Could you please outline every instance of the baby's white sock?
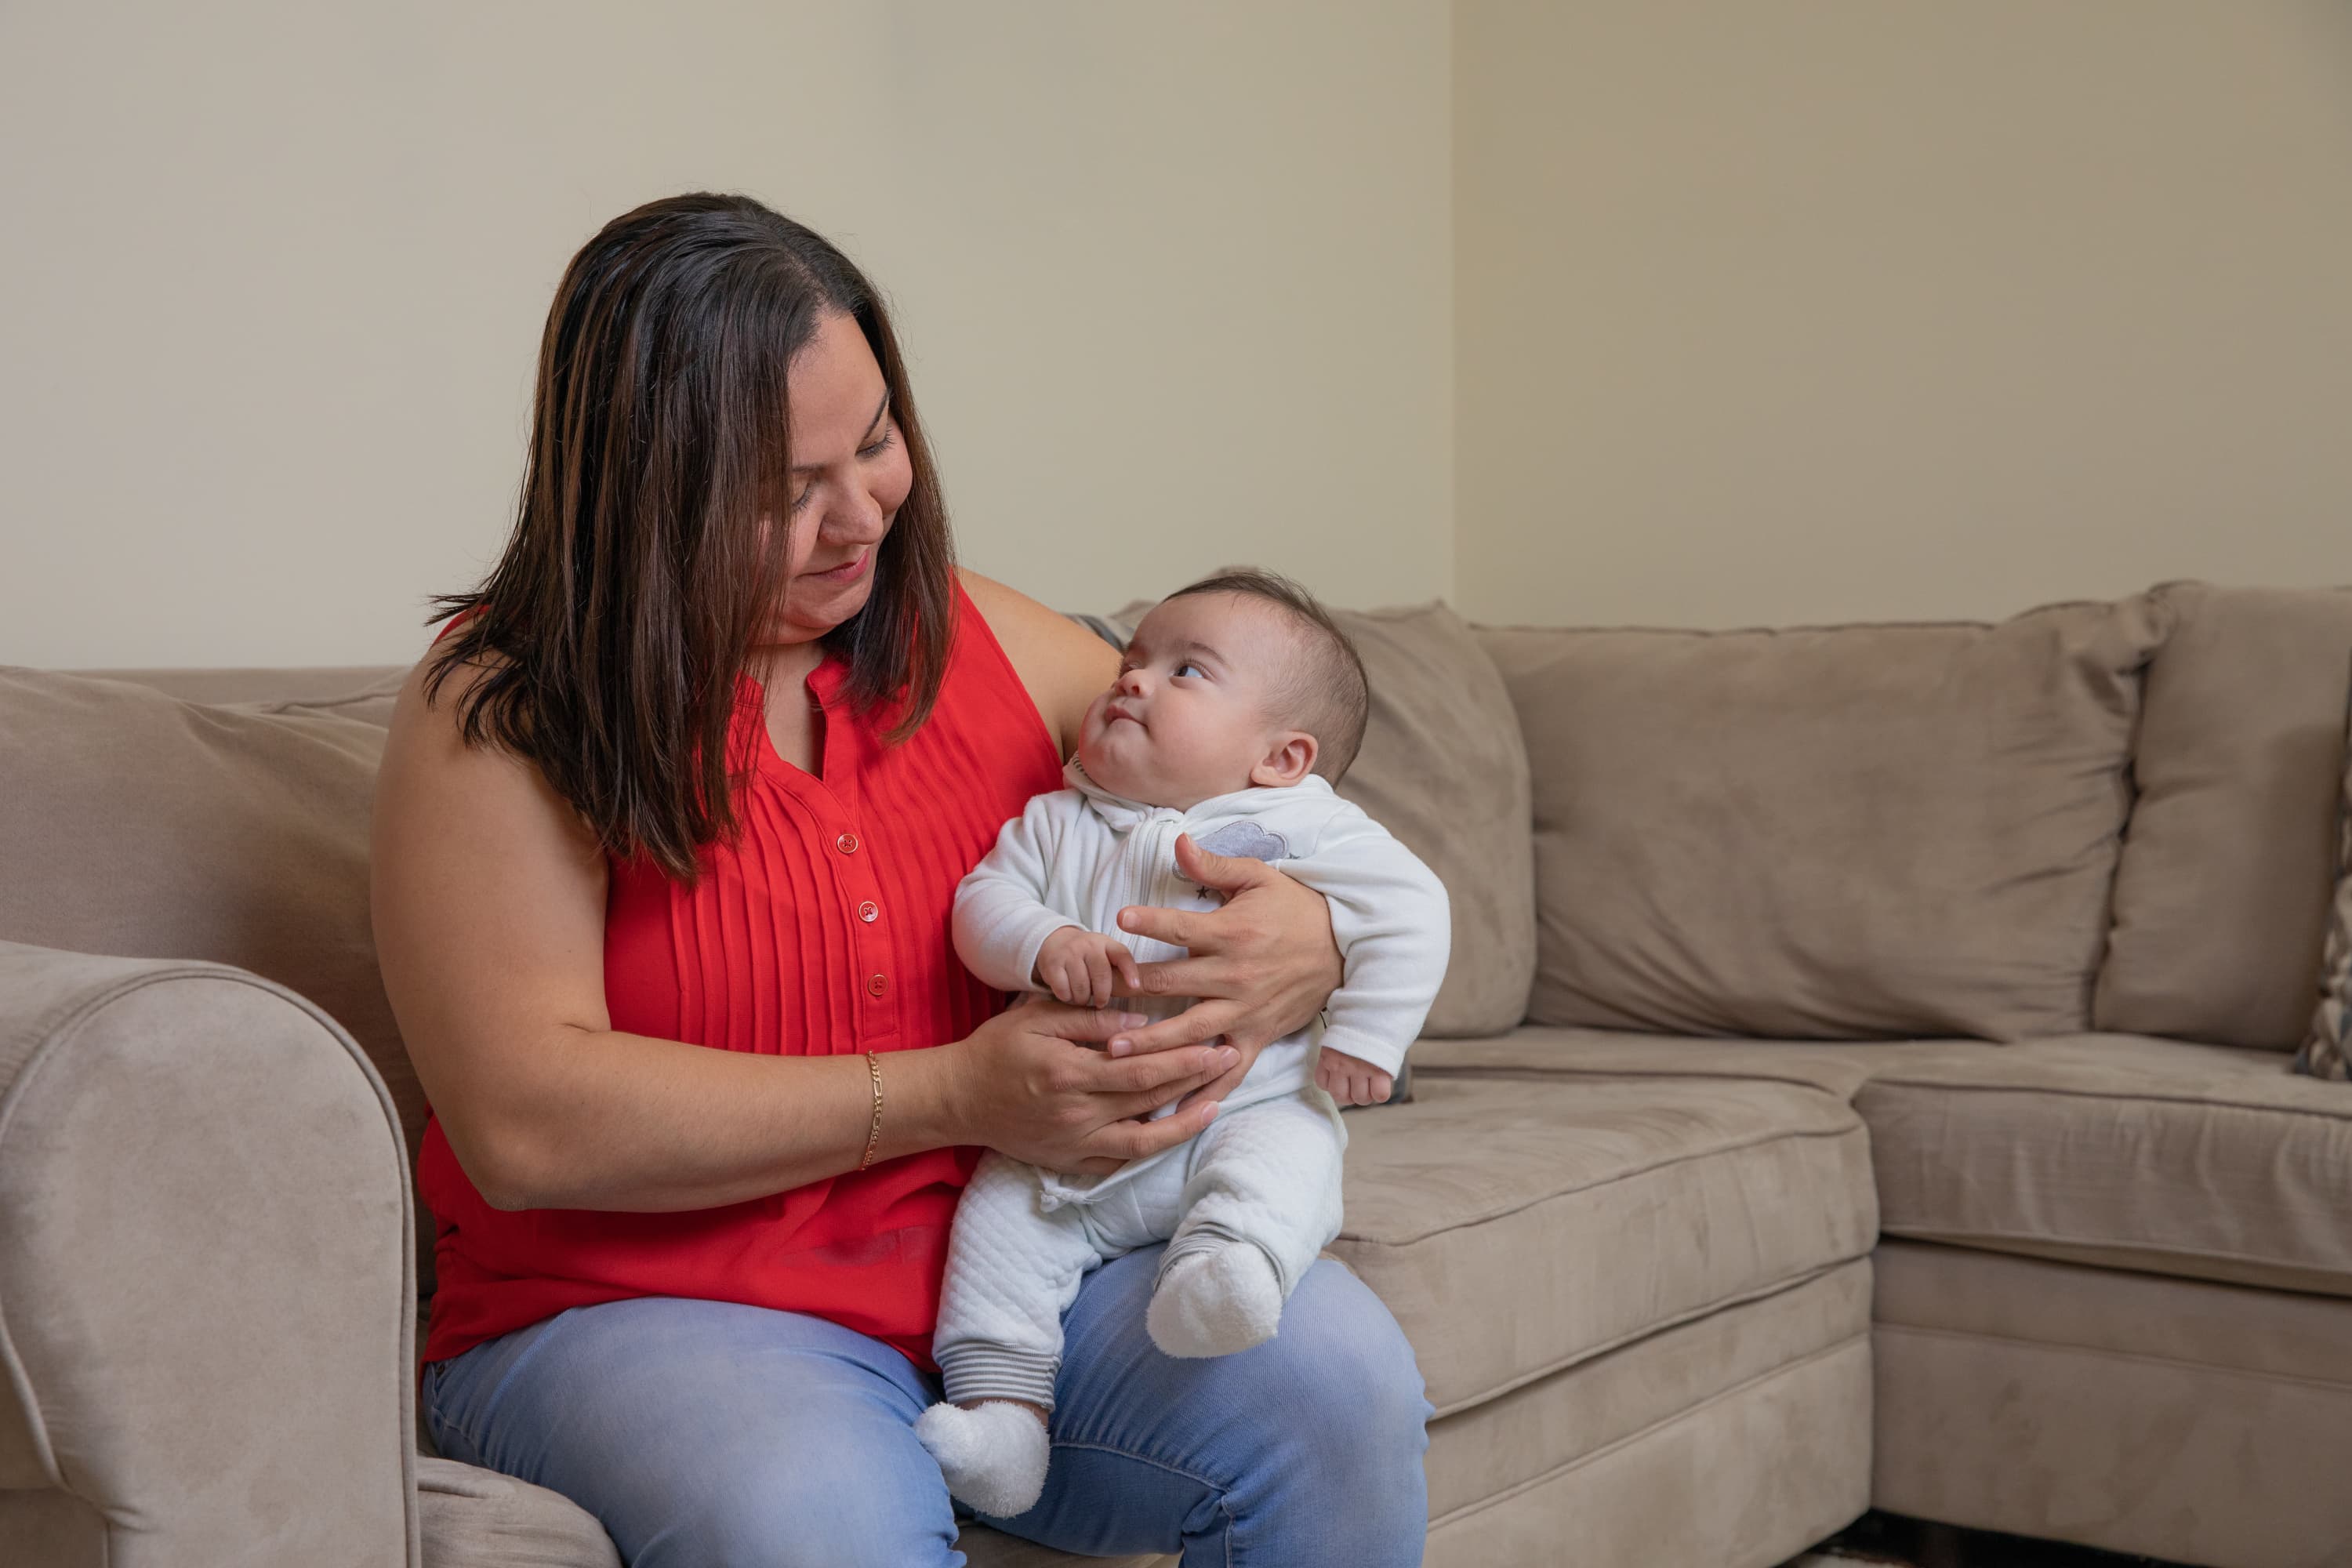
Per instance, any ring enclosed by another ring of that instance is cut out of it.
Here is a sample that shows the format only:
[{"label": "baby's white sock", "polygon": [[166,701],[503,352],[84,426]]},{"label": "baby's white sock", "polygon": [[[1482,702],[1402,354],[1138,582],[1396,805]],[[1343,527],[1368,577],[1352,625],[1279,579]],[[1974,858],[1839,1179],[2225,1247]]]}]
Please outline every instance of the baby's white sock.
[{"label": "baby's white sock", "polygon": [[1158,1283],[1147,1310],[1147,1330],[1157,1347],[1173,1358],[1202,1358],[1229,1354],[1258,1345],[1276,1336],[1283,1304],[1280,1284],[1271,1261],[1258,1247],[1245,1242],[1228,1242],[1222,1247],[1181,1257]]},{"label": "baby's white sock", "polygon": [[1048,1467],[1049,1445],[1046,1428],[1029,1409],[1007,1401],[986,1400],[969,1411],[949,1403],[935,1404],[919,1417],[915,1429],[919,1439],[939,1462],[951,1496],[985,1514],[1006,1519],[1026,1512],[1039,1500]]}]

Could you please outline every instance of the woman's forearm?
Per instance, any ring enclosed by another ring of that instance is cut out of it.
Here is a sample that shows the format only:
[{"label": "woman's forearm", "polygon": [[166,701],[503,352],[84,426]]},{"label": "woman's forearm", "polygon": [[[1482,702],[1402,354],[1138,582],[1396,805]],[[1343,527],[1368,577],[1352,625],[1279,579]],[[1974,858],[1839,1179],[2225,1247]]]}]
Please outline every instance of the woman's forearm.
[{"label": "woman's forearm", "polygon": [[[764,1196],[856,1169],[865,1157],[872,1121],[874,1082],[866,1056],[781,1057],[718,1050],[616,1032],[563,1028],[539,1051],[516,1051],[515,1082],[467,1085],[465,1116],[442,1115],[444,1130],[468,1176],[489,1202],[502,1209],[578,1208],[629,1212],[671,1212],[714,1207]],[[942,1047],[880,1054],[884,1112],[876,1161],[957,1142],[961,1131],[949,1112]]]}]

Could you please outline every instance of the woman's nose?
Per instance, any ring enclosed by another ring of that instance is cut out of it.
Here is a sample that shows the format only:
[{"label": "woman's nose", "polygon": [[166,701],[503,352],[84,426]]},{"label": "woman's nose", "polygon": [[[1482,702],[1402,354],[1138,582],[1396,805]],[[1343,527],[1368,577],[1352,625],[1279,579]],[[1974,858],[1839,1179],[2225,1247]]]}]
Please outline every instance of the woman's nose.
[{"label": "woman's nose", "polygon": [[887,515],[870,492],[858,486],[839,503],[829,509],[824,521],[824,532],[829,542],[839,544],[867,544],[878,541],[887,531]]}]

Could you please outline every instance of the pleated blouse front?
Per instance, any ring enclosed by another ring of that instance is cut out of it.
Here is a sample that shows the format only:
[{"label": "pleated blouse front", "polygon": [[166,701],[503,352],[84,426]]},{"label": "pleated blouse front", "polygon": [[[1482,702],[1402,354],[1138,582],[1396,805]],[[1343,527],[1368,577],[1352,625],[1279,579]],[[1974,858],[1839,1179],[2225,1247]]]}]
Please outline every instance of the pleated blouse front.
[{"label": "pleated blouse front", "polygon": [[[1059,748],[978,611],[961,589],[948,668],[932,716],[904,743],[885,745],[891,710],[856,714],[843,698],[846,667],[829,658],[806,681],[824,717],[818,773],[785,763],[767,738],[764,692],[745,681],[730,740],[756,760],[739,801],[740,839],[705,850],[699,881],[688,889],[641,859],[612,865],[604,952],[606,994],[614,1029],[727,1050],[784,1055],[883,1053],[959,1041],[1004,1003],[961,968],[949,926],[956,886],[1033,795],[1060,787]],[[436,1289],[425,1359],[437,1360],[572,1307],[653,1294],[730,1300],[819,1315],[887,1342],[926,1366],[950,1223],[978,1151],[937,1149],[726,1208],[671,1214],[492,1210],[462,1173],[435,1118],[420,1148],[420,1186],[437,1220]]]}]

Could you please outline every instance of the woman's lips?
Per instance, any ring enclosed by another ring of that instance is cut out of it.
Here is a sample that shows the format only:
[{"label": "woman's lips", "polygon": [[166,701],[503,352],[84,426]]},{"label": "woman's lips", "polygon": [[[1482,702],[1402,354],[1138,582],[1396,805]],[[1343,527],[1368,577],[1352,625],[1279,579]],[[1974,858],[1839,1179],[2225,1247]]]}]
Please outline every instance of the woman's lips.
[{"label": "woman's lips", "polygon": [[810,574],[814,580],[826,583],[844,584],[855,582],[864,574],[872,558],[872,551],[868,549],[859,552],[856,557],[839,566],[826,571]]}]

